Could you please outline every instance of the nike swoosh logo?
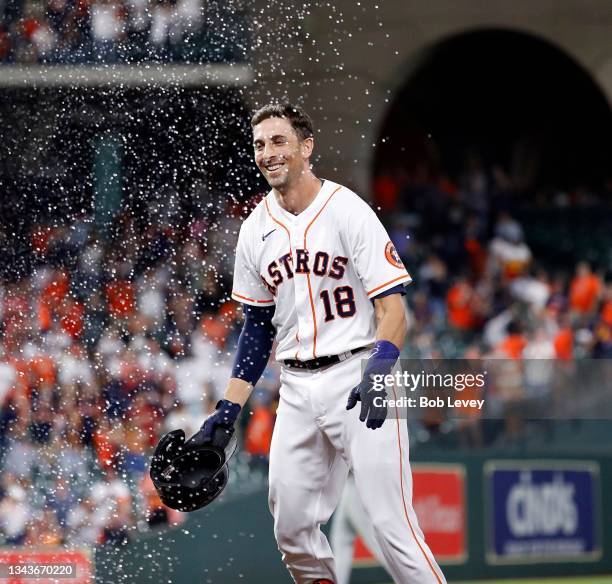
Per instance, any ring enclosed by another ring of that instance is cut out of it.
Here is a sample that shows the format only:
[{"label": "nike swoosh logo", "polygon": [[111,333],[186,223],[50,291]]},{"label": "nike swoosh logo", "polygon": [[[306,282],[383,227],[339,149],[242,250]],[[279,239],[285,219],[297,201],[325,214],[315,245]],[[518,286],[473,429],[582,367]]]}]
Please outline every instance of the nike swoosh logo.
[{"label": "nike swoosh logo", "polygon": [[264,240],[275,231],[276,231],[276,228],[265,234],[263,234],[262,237],[262,241],[266,241]]}]

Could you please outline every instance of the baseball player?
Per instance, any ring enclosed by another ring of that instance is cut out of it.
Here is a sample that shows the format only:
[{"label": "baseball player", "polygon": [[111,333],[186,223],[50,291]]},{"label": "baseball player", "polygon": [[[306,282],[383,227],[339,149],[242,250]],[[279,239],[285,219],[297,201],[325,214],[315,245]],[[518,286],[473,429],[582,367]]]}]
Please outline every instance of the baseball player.
[{"label": "baseball player", "polygon": [[389,373],[399,357],[407,329],[402,287],[412,281],[381,223],[368,205],[347,187],[314,176],[310,163],[314,145],[313,123],[301,108],[289,104],[264,106],[252,116],[254,159],[272,189],[242,224],[237,245],[232,297],[243,305],[245,318],[232,373],[224,397],[187,445],[204,444],[219,427],[230,433],[240,411],[265,368],[276,338],[276,359],[281,365],[280,401],[271,446],[269,476],[269,506],[274,518],[274,532],[282,558],[295,582],[302,584],[336,584],[333,551],[319,527],[327,522],[338,503],[349,468],[353,473],[356,487],[374,529],[375,536],[390,573],[397,583],[440,584],[446,581],[425,541],[412,507],[412,483],[409,462],[407,424],[397,419],[387,419],[386,389],[376,389],[375,376]]}]

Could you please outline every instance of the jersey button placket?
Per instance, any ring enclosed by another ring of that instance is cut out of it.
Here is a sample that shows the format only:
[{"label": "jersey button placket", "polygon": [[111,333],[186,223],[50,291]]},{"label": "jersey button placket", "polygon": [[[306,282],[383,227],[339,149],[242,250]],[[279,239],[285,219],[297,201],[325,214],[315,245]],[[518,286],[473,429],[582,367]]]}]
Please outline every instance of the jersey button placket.
[{"label": "jersey button placket", "polygon": [[306,310],[309,306],[307,284],[305,274],[296,273],[297,265],[297,258],[296,249],[303,249],[303,230],[296,227],[292,232],[291,242],[293,251],[294,284],[295,298],[295,306],[298,320],[300,340],[299,345],[299,358],[302,360],[308,360],[311,356],[311,343],[310,338],[312,334],[310,331],[311,326],[310,322],[307,318],[309,314]]}]

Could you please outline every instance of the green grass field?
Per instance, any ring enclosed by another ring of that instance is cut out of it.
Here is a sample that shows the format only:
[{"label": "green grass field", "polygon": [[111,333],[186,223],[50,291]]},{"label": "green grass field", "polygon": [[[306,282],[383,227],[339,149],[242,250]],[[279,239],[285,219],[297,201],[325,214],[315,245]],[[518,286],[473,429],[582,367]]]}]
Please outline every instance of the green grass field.
[{"label": "green grass field", "polygon": [[[612,576],[586,576],[584,577],[560,578],[519,579],[517,580],[510,579],[496,580],[490,580],[464,581],[462,582],[454,581],[450,584],[612,584]],[[390,583],[381,583],[384,584],[392,584]]]},{"label": "green grass field", "polygon": [[588,577],[559,578],[520,579],[516,580],[511,579],[478,581],[469,582],[456,582],[452,584],[612,584],[612,576],[600,576]]}]

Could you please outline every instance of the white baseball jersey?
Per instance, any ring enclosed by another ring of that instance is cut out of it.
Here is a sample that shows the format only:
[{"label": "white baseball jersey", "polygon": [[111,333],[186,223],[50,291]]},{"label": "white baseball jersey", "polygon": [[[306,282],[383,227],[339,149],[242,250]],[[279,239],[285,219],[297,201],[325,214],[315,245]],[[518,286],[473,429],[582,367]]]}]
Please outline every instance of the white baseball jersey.
[{"label": "white baseball jersey", "polygon": [[347,188],[326,180],[317,196],[303,212],[295,216],[281,207],[272,191],[261,201],[242,225],[237,245],[232,296],[236,301],[255,306],[275,306],[273,322],[277,332],[276,360],[292,359],[308,360],[323,356],[334,355],[376,342],[374,308],[370,299],[392,287],[409,283],[411,279],[379,219],[366,202]]}]

